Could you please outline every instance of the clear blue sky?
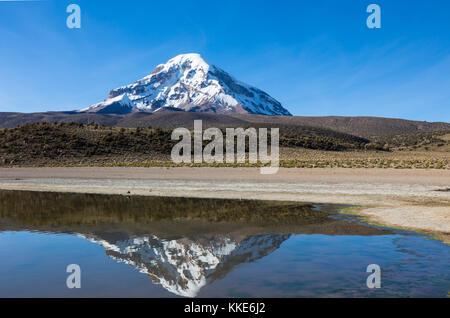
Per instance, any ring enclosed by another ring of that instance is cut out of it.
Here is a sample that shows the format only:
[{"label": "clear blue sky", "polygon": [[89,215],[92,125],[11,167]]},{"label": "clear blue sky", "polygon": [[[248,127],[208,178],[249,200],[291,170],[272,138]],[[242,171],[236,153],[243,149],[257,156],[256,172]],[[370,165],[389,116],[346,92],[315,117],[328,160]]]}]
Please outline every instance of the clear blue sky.
[{"label": "clear blue sky", "polygon": [[[126,1],[80,0],[63,1],[49,0],[22,2],[0,1],[0,111],[20,111],[25,112],[78,109],[103,100],[110,89],[133,82],[151,72],[154,67],[178,54],[198,52],[208,61],[226,70],[240,80],[261,88],[277,99],[295,115],[368,115],[434,121],[450,121],[450,0],[413,1],[409,0],[329,0],[325,1],[277,0],[208,0],[158,1],[130,0]],[[66,28],[66,5],[78,3],[82,10],[82,27],[79,31]],[[382,12],[382,28],[378,30],[366,28],[366,6],[371,3],[380,4]]]}]

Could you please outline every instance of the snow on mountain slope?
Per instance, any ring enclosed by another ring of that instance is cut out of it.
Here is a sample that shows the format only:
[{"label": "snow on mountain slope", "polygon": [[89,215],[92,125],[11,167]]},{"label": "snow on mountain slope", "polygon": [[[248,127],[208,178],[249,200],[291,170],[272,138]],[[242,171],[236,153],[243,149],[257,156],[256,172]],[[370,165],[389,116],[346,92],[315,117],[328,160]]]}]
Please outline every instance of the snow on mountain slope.
[{"label": "snow on mountain slope", "polygon": [[115,89],[110,92],[107,100],[82,110],[84,112],[101,112],[106,113],[113,112],[116,108],[122,111],[140,111],[155,112],[168,107],[195,112],[209,112],[225,114],[236,113],[246,113],[272,115],[291,115],[279,102],[261,90],[238,81],[222,69],[206,63],[199,54],[183,54],[171,59],[165,64],[158,65],[151,74],[132,84]]},{"label": "snow on mountain slope", "polygon": [[87,108],[80,110],[80,112],[91,112],[109,114],[126,114],[132,112],[134,108],[134,104],[132,102],[129,98],[127,94],[123,94],[107,100],[103,102],[95,104]]},{"label": "snow on mountain slope", "polygon": [[106,240],[97,236],[79,234],[79,236],[104,247],[106,255],[118,261],[131,265],[150,277],[154,283],[159,284],[171,293],[185,297],[195,297],[203,287],[224,275],[240,264],[252,262],[265,256],[278,249],[283,242],[288,239],[291,235],[277,235],[273,234],[250,236],[239,240],[231,237],[221,236],[206,239],[202,238],[195,239],[185,238],[174,240],[165,240],[153,235],[117,240]]}]

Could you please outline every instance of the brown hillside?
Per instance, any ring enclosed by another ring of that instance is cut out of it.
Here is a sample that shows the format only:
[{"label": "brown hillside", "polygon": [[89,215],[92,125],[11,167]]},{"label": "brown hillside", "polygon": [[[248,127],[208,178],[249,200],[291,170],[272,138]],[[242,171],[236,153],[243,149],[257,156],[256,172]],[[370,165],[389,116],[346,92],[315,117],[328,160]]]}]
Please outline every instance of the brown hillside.
[{"label": "brown hillside", "polygon": [[157,127],[165,129],[171,129],[179,127],[193,128],[193,120],[198,119],[203,120],[203,127],[217,127],[221,128],[232,127],[266,126],[271,127],[279,125],[288,126],[315,127],[363,137],[409,134],[450,130],[450,123],[440,122],[435,123],[388,118],[372,117],[339,117],[335,116],[325,117],[279,116],[269,116],[244,114],[236,115],[223,115],[208,113],[200,113],[177,111],[165,111],[152,114],[146,113],[135,113],[123,115],[65,112],[29,113],[0,113],[0,128],[13,128],[27,123],[46,122],[61,122],[96,123],[107,126],[132,127]]}]

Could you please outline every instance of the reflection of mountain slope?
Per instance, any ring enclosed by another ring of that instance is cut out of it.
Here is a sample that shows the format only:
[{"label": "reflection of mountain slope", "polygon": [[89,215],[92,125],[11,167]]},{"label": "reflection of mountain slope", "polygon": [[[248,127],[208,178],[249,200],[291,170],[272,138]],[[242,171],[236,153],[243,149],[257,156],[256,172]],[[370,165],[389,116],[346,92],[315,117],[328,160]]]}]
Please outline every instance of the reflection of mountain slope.
[{"label": "reflection of mountain slope", "polygon": [[107,255],[112,258],[138,268],[141,272],[149,275],[153,282],[161,285],[170,292],[184,297],[195,297],[203,286],[227,274],[233,267],[243,263],[252,262],[265,256],[278,249],[283,242],[288,239],[290,235],[270,235],[249,236],[241,240],[223,236],[205,239],[191,239],[185,238],[174,240],[167,240],[161,239],[156,236],[150,236],[131,238],[114,242],[101,239],[91,236],[82,236],[87,239],[103,246]]}]

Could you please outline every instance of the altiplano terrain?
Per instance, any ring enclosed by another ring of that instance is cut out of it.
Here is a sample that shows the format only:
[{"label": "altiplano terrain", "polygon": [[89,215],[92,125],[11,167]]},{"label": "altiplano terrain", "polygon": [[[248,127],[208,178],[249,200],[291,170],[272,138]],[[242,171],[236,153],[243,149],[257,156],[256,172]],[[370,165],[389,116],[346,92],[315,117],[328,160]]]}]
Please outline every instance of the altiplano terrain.
[{"label": "altiplano terrain", "polygon": [[353,208],[350,212],[366,215],[373,221],[396,227],[427,231],[448,242],[450,238],[450,170],[401,169],[353,169],[329,168],[317,169],[281,168],[276,175],[261,175],[258,168],[191,168],[187,167],[171,168],[156,167],[152,168],[89,167],[67,168],[0,168],[0,189],[9,190],[20,190],[133,195],[180,197],[246,199],[345,204],[361,206],[359,210]]}]

